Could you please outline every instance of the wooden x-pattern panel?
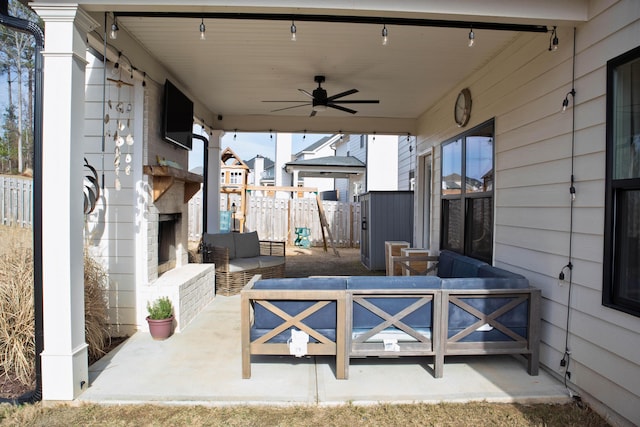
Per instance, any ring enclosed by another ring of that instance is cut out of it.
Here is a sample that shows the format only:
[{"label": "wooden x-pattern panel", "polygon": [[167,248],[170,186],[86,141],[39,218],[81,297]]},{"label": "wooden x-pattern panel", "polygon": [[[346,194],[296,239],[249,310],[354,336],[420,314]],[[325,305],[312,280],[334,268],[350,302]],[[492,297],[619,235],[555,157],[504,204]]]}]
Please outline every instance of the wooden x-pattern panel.
[{"label": "wooden x-pattern panel", "polygon": [[273,304],[265,300],[254,300],[254,302],[261,305],[271,312],[283,319],[283,323],[258,339],[252,342],[252,344],[263,344],[284,331],[292,327],[297,327],[308,334],[323,344],[331,344],[333,341],[302,322],[308,317],[330,303],[332,301],[318,301],[313,305],[294,316],[290,315]]},{"label": "wooden x-pattern panel", "polygon": [[[527,369],[530,375],[537,375],[539,362],[540,320],[540,307],[541,293],[539,289],[531,288],[522,289],[442,290],[442,307],[439,331],[439,343],[441,347],[436,350],[436,370],[441,373],[443,368],[445,355],[521,354],[527,358]],[[495,319],[514,309],[525,301],[528,303],[527,336],[523,337]],[[449,307],[450,303],[454,304],[477,318],[478,320],[448,339]],[[487,323],[513,339],[506,341],[460,341],[485,323]],[[469,298],[511,298],[513,299],[490,314],[485,314],[463,301]]]},{"label": "wooden x-pattern panel", "polygon": [[[488,324],[502,332],[517,342],[526,343],[527,339],[514,332],[509,328],[498,321],[497,318],[510,311],[528,299],[526,295],[515,298],[507,304],[492,312],[493,313],[486,314],[468,304],[459,297],[454,296],[450,296],[449,302],[459,307],[468,313],[479,319],[479,320],[470,325],[455,335],[448,339],[448,343],[456,342],[473,333],[476,329],[485,324]],[[465,295],[464,299],[475,298],[488,298],[485,296],[481,296]]]},{"label": "wooden x-pattern panel", "polygon": [[[309,343],[307,349],[309,355],[335,355],[336,361],[336,378],[341,379],[347,379],[346,348],[346,330],[347,326],[346,317],[346,292],[342,290],[322,290],[306,289],[300,290],[272,289],[254,289],[255,283],[261,279],[261,275],[255,275],[241,291],[241,340],[242,362],[242,375],[245,379],[251,377],[251,355],[290,355],[289,346],[285,343],[273,343],[267,342],[280,333],[291,327],[298,327],[319,342]],[[332,302],[336,302],[336,337],[335,342],[304,323],[307,318]],[[259,338],[251,342],[252,308],[253,304],[259,304],[267,310],[281,318],[283,322]],[[274,301],[308,301],[314,303],[296,315],[290,315],[275,305]]]},{"label": "wooden x-pattern panel", "polygon": [[420,298],[393,316],[367,300],[371,298],[389,298],[389,296],[357,296],[353,295],[353,302],[358,304],[383,319],[385,320],[367,332],[354,339],[353,342],[365,342],[372,337],[389,327],[393,326],[401,330],[421,342],[426,343],[431,343],[430,338],[420,333],[400,320],[421,307],[433,301],[433,295],[407,295],[402,298]]}]

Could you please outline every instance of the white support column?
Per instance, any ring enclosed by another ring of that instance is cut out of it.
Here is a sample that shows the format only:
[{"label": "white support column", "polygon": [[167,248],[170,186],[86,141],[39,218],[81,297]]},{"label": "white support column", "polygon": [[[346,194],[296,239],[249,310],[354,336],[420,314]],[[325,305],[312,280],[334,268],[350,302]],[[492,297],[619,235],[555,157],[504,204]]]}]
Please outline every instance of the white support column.
[{"label": "white support column", "polygon": [[221,170],[220,165],[220,152],[221,140],[224,135],[224,131],[220,130],[214,130],[210,137],[207,151],[208,161],[207,196],[207,209],[206,228],[208,233],[215,233],[219,232],[220,222],[220,174]]},{"label": "white support column", "polygon": [[88,385],[88,357],[84,331],[83,224],[83,149],[86,35],[99,25],[75,4],[53,4],[33,3],[32,6],[45,22],[43,106],[43,163],[42,170],[43,192],[42,200],[43,220],[43,308],[44,350],[42,354],[42,371],[43,401],[66,401],[75,399]]}]

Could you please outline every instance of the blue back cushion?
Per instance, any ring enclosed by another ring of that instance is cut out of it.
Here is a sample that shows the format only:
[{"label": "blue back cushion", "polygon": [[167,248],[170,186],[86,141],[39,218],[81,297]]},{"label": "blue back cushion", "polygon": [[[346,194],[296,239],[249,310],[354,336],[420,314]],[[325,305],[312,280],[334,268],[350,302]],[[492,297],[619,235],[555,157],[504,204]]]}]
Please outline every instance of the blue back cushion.
[{"label": "blue back cushion", "polygon": [[[327,278],[292,278],[268,279],[257,281],[254,286],[254,289],[270,289],[287,290],[304,289],[327,290],[338,290],[345,289],[346,285],[346,278],[329,277]],[[335,301],[328,304],[305,319],[301,322],[312,328],[336,329],[336,305]],[[258,303],[254,303],[254,328],[264,329],[275,328],[283,322],[282,318],[268,310]],[[294,316],[310,307],[316,303],[316,301],[285,300],[272,300],[268,301],[288,314]]]},{"label": "blue back cushion", "polygon": [[317,290],[340,290],[346,288],[346,278],[342,277],[314,277],[312,278],[283,278],[265,279],[257,281],[252,288],[257,289],[291,290],[301,289],[302,290],[312,289]]},{"label": "blue back cushion", "polygon": [[443,278],[458,277],[478,277],[478,271],[481,266],[489,264],[482,261],[447,250],[442,250],[439,256],[438,267],[438,276]]},{"label": "blue back cushion", "polygon": [[[496,318],[497,321],[513,330],[522,336],[526,338],[528,321],[528,311],[529,309],[527,301],[523,301],[513,309]],[[462,330],[478,321],[478,318],[452,303],[449,303],[448,312],[448,339]],[[462,301],[485,314],[490,314],[509,303],[513,298],[500,297],[490,298],[484,298],[462,297]],[[490,331],[476,331],[461,340],[464,341],[512,341],[513,339],[495,328]]]},{"label": "blue back cushion", "polygon": [[355,276],[347,278],[347,289],[433,289],[440,289],[441,278],[434,276]]},{"label": "blue back cushion", "polygon": [[[405,289],[409,290],[416,289],[440,289],[441,278],[433,276],[354,276],[347,279],[347,288],[353,290],[380,289]],[[390,315],[395,315],[418,300],[418,297],[396,297],[383,295],[378,297],[368,296],[367,301]],[[353,306],[353,329],[371,329],[386,320],[354,301]],[[400,320],[412,328],[430,328],[432,324],[432,302],[429,302]]]},{"label": "blue back cushion", "polygon": [[513,278],[525,278],[522,275],[515,273],[493,266],[487,264],[479,267],[478,272],[478,277],[492,277]]},{"label": "blue back cushion", "polygon": [[442,280],[442,289],[522,289],[530,287],[527,279],[523,277],[506,278],[498,277],[477,277],[475,278],[450,278]]}]

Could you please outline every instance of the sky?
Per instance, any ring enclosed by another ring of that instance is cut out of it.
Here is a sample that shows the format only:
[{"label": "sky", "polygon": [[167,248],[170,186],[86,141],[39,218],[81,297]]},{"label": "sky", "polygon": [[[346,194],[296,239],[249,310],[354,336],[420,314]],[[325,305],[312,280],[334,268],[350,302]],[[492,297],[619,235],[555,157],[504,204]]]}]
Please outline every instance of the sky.
[{"label": "sky", "polygon": [[[230,147],[243,161],[250,160],[259,154],[272,160],[275,160],[275,146],[276,134],[260,133],[226,132],[222,139],[221,150]],[[292,153],[296,153],[324,137],[328,135],[324,134],[294,134],[292,140]],[[194,140],[194,145],[192,150],[189,155],[189,170],[202,165],[199,159],[203,159],[203,148],[204,144],[198,140]]]}]

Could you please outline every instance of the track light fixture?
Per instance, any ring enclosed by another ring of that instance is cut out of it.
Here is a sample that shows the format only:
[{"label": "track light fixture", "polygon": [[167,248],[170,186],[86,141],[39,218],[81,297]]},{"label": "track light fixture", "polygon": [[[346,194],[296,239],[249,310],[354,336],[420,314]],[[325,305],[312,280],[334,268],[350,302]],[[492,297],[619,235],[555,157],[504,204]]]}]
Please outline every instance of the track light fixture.
[{"label": "track light fixture", "polygon": [[206,33],[206,26],[205,26],[203,18],[202,17],[201,23],[199,27],[200,35],[200,40],[206,40],[205,31]]},{"label": "track light fixture", "polygon": [[570,96],[575,99],[575,95],[576,93],[575,89],[572,88],[566,95],[562,103],[562,111],[565,112],[569,104],[569,96]]},{"label": "track light fixture", "polygon": [[388,44],[388,31],[386,28],[386,24],[383,24],[383,28],[381,33],[382,37],[382,45],[385,46]]},{"label": "track light fixture", "polygon": [[558,48],[559,44],[559,40],[557,36],[557,31],[556,26],[554,26],[551,32],[549,43],[549,51],[556,51]]},{"label": "track light fixture", "polygon": [[469,33],[468,36],[469,41],[468,42],[468,47],[473,47],[473,46],[475,42],[475,35],[473,29],[471,28]]},{"label": "track light fixture", "polygon": [[294,43],[297,39],[296,34],[297,30],[294,20],[292,20],[292,23],[290,28],[291,36],[291,41],[294,41]]},{"label": "track light fixture", "polygon": [[114,20],[111,26],[110,37],[113,40],[117,39],[119,28],[117,24],[117,17],[114,17]]}]

